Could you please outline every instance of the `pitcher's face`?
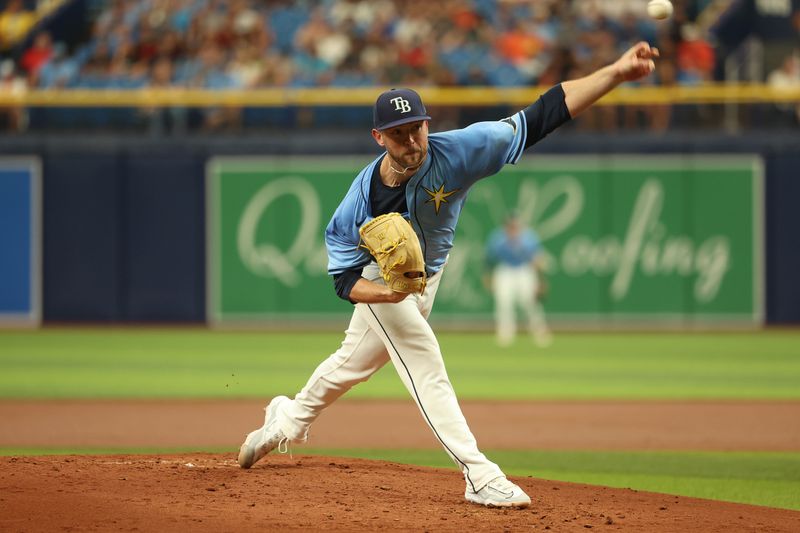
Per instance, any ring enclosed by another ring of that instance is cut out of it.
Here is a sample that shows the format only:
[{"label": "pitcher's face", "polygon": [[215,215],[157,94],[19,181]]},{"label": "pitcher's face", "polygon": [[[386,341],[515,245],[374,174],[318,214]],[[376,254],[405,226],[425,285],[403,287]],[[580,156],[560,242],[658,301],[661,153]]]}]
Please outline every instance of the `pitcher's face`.
[{"label": "pitcher's face", "polygon": [[373,129],[372,134],[374,139],[380,146],[384,147],[391,158],[404,168],[413,168],[418,166],[423,162],[428,150],[428,121],[422,120],[389,128],[380,131]]}]

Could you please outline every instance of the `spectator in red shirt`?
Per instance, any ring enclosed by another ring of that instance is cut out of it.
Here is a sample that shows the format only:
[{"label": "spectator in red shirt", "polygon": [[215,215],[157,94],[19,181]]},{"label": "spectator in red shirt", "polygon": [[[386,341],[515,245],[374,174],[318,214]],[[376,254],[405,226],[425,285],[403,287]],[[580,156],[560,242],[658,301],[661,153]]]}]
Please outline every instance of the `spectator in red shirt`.
[{"label": "spectator in red shirt", "polygon": [[715,52],[712,46],[701,38],[699,29],[693,24],[684,24],[681,29],[682,40],[677,44],[677,65],[680,71],[680,80],[684,83],[696,83],[708,81],[712,78],[715,61]]},{"label": "spectator in red shirt", "polygon": [[51,59],[53,52],[52,39],[50,33],[45,30],[37,34],[30,48],[25,51],[20,60],[20,65],[27,74],[29,85],[35,86],[38,78],[39,69]]}]

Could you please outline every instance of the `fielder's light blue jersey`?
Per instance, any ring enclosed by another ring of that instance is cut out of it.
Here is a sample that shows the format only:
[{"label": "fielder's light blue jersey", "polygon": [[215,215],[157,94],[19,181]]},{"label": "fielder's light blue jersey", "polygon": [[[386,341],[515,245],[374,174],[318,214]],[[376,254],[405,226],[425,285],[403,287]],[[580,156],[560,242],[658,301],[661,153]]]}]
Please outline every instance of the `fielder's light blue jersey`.
[{"label": "fielder's light blue jersey", "polygon": [[541,249],[541,243],[536,233],[531,230],[527,229],[521,231],[516,238],[512,239],[504,229],[498,229],[493,232],[490,237],[486,249],[487,261],[490,265],[503,264],[514,267],[530,264],[533,259]]},{"label": "fielder's light blue jersey", "polygon": [[[523,153],[527,136],[526,114],[519,112],[504,121],[479,122],[460,130],[430,134],[428,154],[422,166],[407,183],[405,194],[409,211],[403,214],[411,223],[419,238],[429,274],[437,272],[442,268],[453,245],[456,225],[471,186],[481,179],[495,174],[507,163],[515,164]],[[332,275],[363,267],[372,260],[368,252],[359,246],[360,239],[358,228],[376,216],[371,213],[370,200],[370,186],[374,168],[384,156],[379,156],[359,173],[327,226],[325,237],[328,254],[328,272]]]}]

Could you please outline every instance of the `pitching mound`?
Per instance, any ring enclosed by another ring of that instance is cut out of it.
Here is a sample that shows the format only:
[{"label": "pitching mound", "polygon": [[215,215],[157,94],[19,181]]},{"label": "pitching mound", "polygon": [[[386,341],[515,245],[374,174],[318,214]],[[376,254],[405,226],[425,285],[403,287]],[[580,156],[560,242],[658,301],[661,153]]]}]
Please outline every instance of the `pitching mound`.
[{"label": "pitching mound", "polygon": [[526,478],[512,478],[532,496],[533,506],[523,510],[493,510],[464,502],[464,483],[457,470],[428,468],[365,460],[307,456],[271,456],[248,471],[237,468],[234,455],[196,454],[149,456],[61,456],[0,458],[0,531],[231,531],[320,530],[507,531],[534,530],[583,531],[590,529],[659,532],[800,531],[800,512]]}]

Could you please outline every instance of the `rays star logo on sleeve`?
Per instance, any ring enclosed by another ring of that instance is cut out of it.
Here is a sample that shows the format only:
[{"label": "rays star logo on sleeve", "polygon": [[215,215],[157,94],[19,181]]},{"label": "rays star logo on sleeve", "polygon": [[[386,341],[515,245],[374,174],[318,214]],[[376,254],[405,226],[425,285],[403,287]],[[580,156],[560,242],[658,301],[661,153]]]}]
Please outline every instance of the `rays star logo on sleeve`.
[{"label": "rays star logo on sleeve", "polygon": [[444,184],[442,184],[438,190],[434,191],[423,187],[425,191],[430,197],[425,203],[429,203],[434,202],[435,211],[438,216],[438,214],[442,203],[448,203],[447,197],[448,197],[460,190],[461,189],[455,189],[451,191],[447,192],[444,191]]}]

